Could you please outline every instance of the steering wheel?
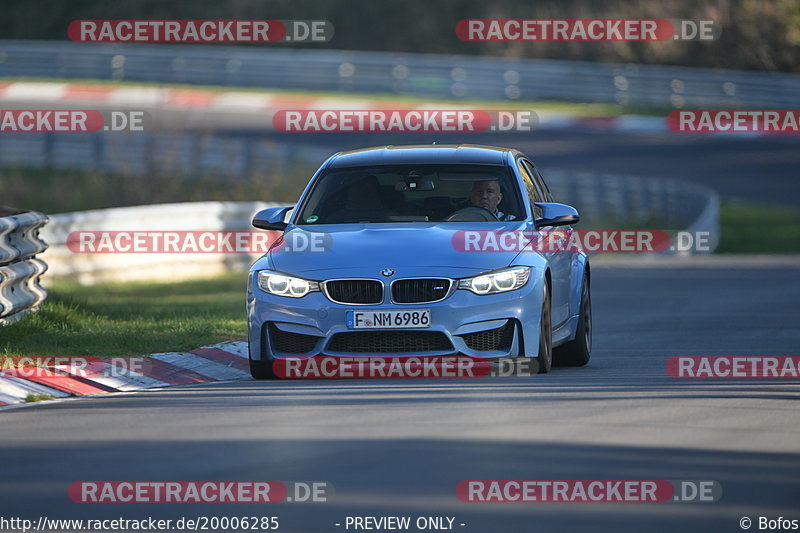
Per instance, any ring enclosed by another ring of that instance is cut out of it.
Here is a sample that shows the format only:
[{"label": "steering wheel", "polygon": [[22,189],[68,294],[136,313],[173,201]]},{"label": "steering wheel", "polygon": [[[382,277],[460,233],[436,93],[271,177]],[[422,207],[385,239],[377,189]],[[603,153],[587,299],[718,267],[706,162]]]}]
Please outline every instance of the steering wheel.
[{"label": "steering wheel", "polygon": [[498,221],[498,219],[492,212],[485,208],[477,206],[469,206],[458,210],[444,218],[444,221],[470,222],[493,221]]}]

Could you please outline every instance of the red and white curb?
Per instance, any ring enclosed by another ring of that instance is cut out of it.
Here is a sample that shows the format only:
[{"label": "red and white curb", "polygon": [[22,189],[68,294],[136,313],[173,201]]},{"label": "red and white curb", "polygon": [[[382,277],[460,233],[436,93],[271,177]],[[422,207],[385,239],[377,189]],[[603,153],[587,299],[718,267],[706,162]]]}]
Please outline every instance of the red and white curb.
[{"label": "red and white curb", "polygon": [[40,369],[33,375],[27,371],[23,378],[12,369],[0,370],[0,410],[26,403],[28,394],[43,395],[58,398],[92,396],[197,383],[251,379],[246,341],[230,341],[195,349],[188,352],[172,352],[151,354],[141,373],[125,372],[115,368],[114,373],[94,372],[90,375],[70,366],[60,366]]},{"label": "red and white curb", "polygon": [[[17,102],[32,105],[38,102],[65,105],[139,107],[146,109],[171,109],[236,114],[272,114],[283,109],[308,110],[336,110],[357,109],[362,110],[393,109],[459,109],[465,106],[446,104],[415,104],[366,98],[340,97],[331,96],[319,97],[261,92],[231,91],[218,92],[185,88],[173,88],[97,85],[43,82],[0,83],[0,102]],[[566,113],[536,111],[539,118],[538,130],[575,130],[632,133],[660,133],[669,132],[665,118],[648,116],[581,117]],[[263,126],[272,127],[271,121],[264,121]]]}]

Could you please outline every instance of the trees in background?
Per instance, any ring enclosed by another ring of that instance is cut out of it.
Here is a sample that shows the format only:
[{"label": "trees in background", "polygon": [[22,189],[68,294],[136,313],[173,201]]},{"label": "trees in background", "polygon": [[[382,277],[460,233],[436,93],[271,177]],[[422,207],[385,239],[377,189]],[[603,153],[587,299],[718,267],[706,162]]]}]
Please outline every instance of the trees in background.
[{"label": "trees in background", "polygon": [[[74,19],[162,19],[166,18],[269,19],[328,19],[335,25],[336,33],[333,41],[325,46],[340,49],[489,55],[523,58],[547,58],[777,71],[800,72],[800,0],[670,0],[662,2],[646,0],[373,0],[201,0],[166,2],[155,0],[124,2],[120,0],[11,0],[3,3],[4,15],[0,20],[0,37],[8,39],[66,39],[66,26]],[[598,43],[528,42],[479,43],[459,41],[454,32],[456,22],[463,18],[672,18],[716,20],[722,24],[722,38],[713,42]]]}]

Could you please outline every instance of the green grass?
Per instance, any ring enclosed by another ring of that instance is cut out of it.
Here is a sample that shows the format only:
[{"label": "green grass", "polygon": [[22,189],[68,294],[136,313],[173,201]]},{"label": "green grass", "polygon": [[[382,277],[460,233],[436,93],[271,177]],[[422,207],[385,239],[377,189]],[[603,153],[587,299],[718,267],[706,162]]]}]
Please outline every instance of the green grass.
[{"label": "green grass", "polygon": [[38,312],[30,314],[20,321],[0,329],[0,356],[53,356],[57,355],[116,356],[136,356],[157,352],[184,351],[226,340],[246,337],[245,295],[246,276],[242,271],[207,280],[178,282],[120,283],[82,286],[69,282],[55,282],[47,286],[50,295]]},{"label": "green grass", "polygon": [[52,400],[56,399],[56,397],[50,395],[44,394],[39,394],[29,393],[25,398],[24,402],[29,403]]},{"label": "green grass", "polygon": [[750,203],[724,202],[721,207],[720,218],[721,238],[717,253],[800,253],[800,209],[789,207]]}]

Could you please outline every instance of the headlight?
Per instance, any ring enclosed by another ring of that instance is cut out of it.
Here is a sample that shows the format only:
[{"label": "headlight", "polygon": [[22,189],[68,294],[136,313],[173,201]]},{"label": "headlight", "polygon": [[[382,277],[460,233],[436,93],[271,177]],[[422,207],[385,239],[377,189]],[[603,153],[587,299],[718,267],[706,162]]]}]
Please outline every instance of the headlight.
[{"label": "headlight", "polygon": [[515,267],[513,268],[459,280],[458,289],[466,289],[480,295],[500,293],[518,289],[524,286],[527,282],[530,276],[531,267]]},{"label": "headlight", "polygon": [[265,292],[276,295],[299,298],[304,296],[310,292],[319,291],[319,282],[289,276],[268,271],[258,271],[258,287]]}]

